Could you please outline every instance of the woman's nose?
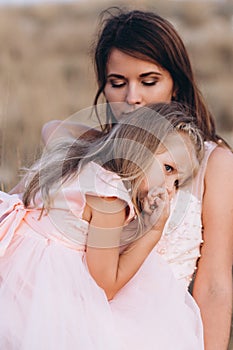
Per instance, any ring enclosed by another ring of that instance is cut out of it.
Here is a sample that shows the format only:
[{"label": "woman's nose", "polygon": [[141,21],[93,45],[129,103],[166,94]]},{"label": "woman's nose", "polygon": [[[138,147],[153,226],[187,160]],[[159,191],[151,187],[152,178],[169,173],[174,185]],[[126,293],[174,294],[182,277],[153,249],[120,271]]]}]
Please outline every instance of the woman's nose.
[{"label": "woman's nose", "polygon": [[142,96],[140,92],[140,89],[135,85],[137,84],[129,84],[127,91],[126,98],[126,102],[130,105],[140,105],[142,102]]}]

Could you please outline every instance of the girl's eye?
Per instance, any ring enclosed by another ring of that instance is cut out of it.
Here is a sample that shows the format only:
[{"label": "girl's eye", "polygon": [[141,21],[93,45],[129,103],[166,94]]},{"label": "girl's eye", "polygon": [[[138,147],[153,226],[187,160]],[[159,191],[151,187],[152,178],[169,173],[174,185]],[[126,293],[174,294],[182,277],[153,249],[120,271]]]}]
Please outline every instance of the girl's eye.
[{"label": "girl's eye", "polygon": [[165,164],[165,169],[167,173],[172,173],[174,170],[175,169],[171,166],[167,164]]},{"label": "girl's eye", "polygon": [[110,83],[113,88],[120,88],[124,86],[125,86],[126,83],[124,81],[120,80],[111,80]]}]

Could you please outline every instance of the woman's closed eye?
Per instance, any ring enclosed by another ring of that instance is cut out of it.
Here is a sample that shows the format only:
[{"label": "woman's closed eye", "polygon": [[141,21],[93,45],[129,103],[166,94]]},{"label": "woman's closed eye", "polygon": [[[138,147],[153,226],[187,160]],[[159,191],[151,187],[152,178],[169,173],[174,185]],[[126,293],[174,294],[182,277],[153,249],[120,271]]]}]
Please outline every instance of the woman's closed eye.
[{"label": "woman's closed eye", "polygon": [[113,79],[115,80],[111,80],[109,81],[112,87],[115,88],[120,88],[126,85],[126,82],[123,80],[117,79]]},{"label": "woman's closed eye", "polygon": [[[124,87],[127,83],[125,80],[119,79],[110,79],[109,82],[113,88],[120,88]],[[141,80],[141,82],[140,83],[144,86],[155,86],[158,81],[157,79],[153,79],[149,78],[151,79],[145,79]]]},{"label": "woman's closed eye", "polygon": [[141,81],[141,84],[145,86],[152,86],[157,85],[155,84],[159,81],[156,79],[147,79],[149,80],[145,80]]}]

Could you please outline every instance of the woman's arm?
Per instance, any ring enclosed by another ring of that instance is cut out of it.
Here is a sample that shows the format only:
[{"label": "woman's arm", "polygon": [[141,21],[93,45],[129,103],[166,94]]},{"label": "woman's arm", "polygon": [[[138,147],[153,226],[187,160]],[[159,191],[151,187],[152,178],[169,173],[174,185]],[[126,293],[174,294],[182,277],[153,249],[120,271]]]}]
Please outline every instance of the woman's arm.
[{"label": "woman's arm", "polygon": [[19,196],[23,196],[22,195],[25,189],[26,176],[22,178],[18,184],[9,191],[9,194],[18,194]]},{"label": "woman's arm", "polygon": [[205,179],[205,191],[203,201],[203,222],[204,230],[203,235],[204,243],[201,252],[196,278],[194,284],[193,295],[199,305],[201,312],[204,326],[205,350],[227,350],[229,340],[232,309],[232,273],[233,251],[233,154],[229,151],[219,147],[211,154],[208,164]]},{"label": "woman's arm", "polygon": [[88,138],[97,138],[101,136],[101,132],[84,124],[73,122],[71,121],[53,120],[45,124],[44,125],[42,129],[41,135],[43,143],[46,145],[50,142],[62,137],[63,138],[69,137],[70,138],[83,138],[81,137]]},{"label": "woman's arm", "polygon": [[[83,124],[69,121],[56,120],[52,120],[45,124],[42,128],[41,137],[44,145],[47,145],[51,142],[60,138],[80,138],[93,139],[97,138],[101,136],[101,132],[93,128],[91,128]],[[24,192],[26,179],[24,176],[16,186],[9,191],[10,194],[20,194]]]},{"label": "woman's arm", "polygon": [[130,244],[123,254],[119,255],[119,249],[120,237],[125,221],[125,203],[118,199],[100,200],[98,197],[88,197],[88,204],[91,208],[92,214],[88,236],[86,259],[90,273],[100,287],[103,288],[109,300],[113,298],[116,293],[133,277],[138,270],[161,236],[162,230],[167,218],[168,212],[165,210],[159,221],[159,225],[154,227],[140,238]]}]

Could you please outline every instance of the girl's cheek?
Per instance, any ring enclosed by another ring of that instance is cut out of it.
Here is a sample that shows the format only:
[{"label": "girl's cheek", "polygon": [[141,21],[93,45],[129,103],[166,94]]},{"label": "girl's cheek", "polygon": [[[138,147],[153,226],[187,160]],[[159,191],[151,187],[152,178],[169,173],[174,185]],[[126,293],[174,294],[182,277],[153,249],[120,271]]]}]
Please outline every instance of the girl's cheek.
[{"label": "girl's cheek", "polygon": [[169,196],[169,200],[172,201],[175,196],[176,192],[177,194],[177,188],[176,190],[175,185],[173,189],[173,190],[169,192],[168,191]]}]

